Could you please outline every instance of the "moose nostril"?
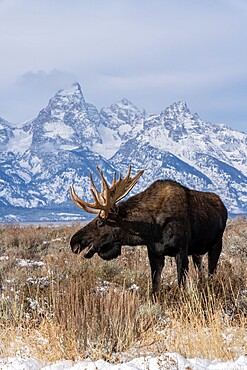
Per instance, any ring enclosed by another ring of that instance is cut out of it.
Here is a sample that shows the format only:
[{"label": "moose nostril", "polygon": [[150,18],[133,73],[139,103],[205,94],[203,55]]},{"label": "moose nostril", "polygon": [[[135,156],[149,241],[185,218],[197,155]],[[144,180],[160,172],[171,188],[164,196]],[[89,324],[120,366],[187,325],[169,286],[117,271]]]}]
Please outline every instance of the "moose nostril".
[{"label": "moose nostril", "polygon": [[78,244],[76,244],[72,246],[72,249],[73,253],[79,254],[80,252],[80,245]]}]

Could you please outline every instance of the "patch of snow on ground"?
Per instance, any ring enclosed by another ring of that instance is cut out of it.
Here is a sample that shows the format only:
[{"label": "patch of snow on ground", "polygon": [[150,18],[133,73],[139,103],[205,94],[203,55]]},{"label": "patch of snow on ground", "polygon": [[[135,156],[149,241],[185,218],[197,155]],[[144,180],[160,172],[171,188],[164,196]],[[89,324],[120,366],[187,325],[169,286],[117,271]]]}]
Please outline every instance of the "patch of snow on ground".
[{"label": "patch of snow on ground", "polygon": [[4,256],[0,256],[0,261],[8,260],[9,258],[9,256],[2,255]]},{"label": "patch of snow on ground", "polygon": [[112,364],[103,360],[93,361],[88,358],[73,365],[72,361],[66,360],[48,364],[43,361],[39,361],[33,358],[23,358],[18,356],[13,358],[4,358],[0,359],[0,369],[3,370],[77,370],[153,370],[184,370],[188,369],[195,370],[204,370],[208,369],[213,370],[247,370],[247,356],[240,356],[236,361],[226,361],[216,360],[210,361],[203,359],[196,358],[194,359],[186,359],[182,356],[176,353],[167,353],[161,356],[155,357],[150,356],[137,358],[125,363]]},{"label": "patch of snow on ground", "polygon": [[18,266],[23,267],[28,267],[35,266],[40,267],[44,266],[44,262],[40,261],[35,261],[23,259],[17,259],[17,262]]}]

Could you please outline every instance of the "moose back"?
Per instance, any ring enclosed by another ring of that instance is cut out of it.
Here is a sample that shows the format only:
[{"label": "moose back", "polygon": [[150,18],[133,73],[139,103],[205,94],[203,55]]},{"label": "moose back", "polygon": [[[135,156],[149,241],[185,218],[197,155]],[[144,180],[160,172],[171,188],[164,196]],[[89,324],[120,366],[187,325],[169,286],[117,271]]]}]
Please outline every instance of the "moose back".
[{"label": "moose back", "polygon": [[70,243],[73,253],[79,253],[86,248],[85,258],[91,258],[96,253],[103,259],[108,260],[118,257],[121,253],[122,245],[136,246],[141,245],[146,245],[151,269],[152,285],[153,293],[159,292],[162,270],[164,266],[165,256],[171,256],[176,258],[178,284],[184,284],[188,270],[188,256],[191,255],[195,266],[200,270],[202,269],[202,255],[208,253],[208,274],[214,274],[222,248],[222,238],[227,219],[227,210],[219,196],[213,193],[192,190],[172,180],[158,180],[153,183],[145,190],[125,200],[120,201],[134,186],[143,172],[142,170],[133,177],[130,176],[131,170],[131,165],[126,177],[116,180],[115,173],[112,185],[108,185],[101,170],[98,168],[102,183],[102,192],[97,191],[91,175],[90,178],[92,187],[91,192],[94,199],[94,203],[85,202],[77,196],[73,187],[71,189],[71,197],[74,203],[87,212],[98,214],[95,218],[72,236]]}]

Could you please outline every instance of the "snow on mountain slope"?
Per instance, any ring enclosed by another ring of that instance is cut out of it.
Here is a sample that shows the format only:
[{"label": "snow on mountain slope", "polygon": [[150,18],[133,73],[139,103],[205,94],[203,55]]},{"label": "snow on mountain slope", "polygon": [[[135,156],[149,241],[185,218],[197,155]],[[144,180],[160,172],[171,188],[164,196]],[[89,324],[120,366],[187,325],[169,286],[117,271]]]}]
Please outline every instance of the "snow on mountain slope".
[{"label": "snow on mountain slope", "polygon": [[100,181],[95,167],[100,164],[110,182],[114,171],[125,173],[130,163],[133,165],[133,173],[143,168],[144,174],[131,194],[143,189],[157,178],[172,178],[192,188],[213,191],[221,195],[231,213],[247,213],[247,134],[232,130],[226,126],[205,122],[195,113],[191,113],[185,102],[174,103],[159,114],[148,116],[125,98],[99,112],[94,105],[86,102],[79,84],[75,83],[68,89],[59,91],[39,113],[37,117],[17,128],[0,118],[0,204],[4,207],[11,207],[16,210],[27,209],[39,207],[43,210],[59,208],[75,213],[75,207],[69,198],[69,187],[74,182],[80,196],[90,200],[89,185],[89,175],[92,171],[97,185]]},{"label": "snow on mountain slope", "polygon": [[141,111],[130,102],[126,99],[122,99],[119,103],[113,104],[108,108],[102,108],[100,112],[101,122],[98,128],[102,141],[102,142],[94,145],[93,150],[97,152],[103,156],[108,159],[114,155],[119,149],[121,144],[129,140],[138,135],[138,134],[143,128],[144,117],[145,113]]},{"label": "snow on mountain slope", "polygon": [[8,151],[12,152],[16,154],[22,154],[27,150],[28,150],[32,142],[33,133],[31,129],[31,123],[29,123],[24,126],[20,128],[14,128],[12,132],[13,132],[13,134],[9,141],[8,147]]}]

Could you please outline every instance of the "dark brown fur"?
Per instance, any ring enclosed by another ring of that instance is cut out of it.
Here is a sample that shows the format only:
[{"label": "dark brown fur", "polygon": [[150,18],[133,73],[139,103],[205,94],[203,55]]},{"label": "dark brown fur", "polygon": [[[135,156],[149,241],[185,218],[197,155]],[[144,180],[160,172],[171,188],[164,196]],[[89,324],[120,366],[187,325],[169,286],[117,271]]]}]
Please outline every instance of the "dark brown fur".
[{"label": "dark brown fur", "polygon": [[160,287],[161,273],[164,266],[164,256],[172,256],[176,258],[178,281],[179,285],[184,283],[188,269],[188,255],[192,255],[193,261],[196,267],[202,269],[201,256],[208,253],[208,268],[209,274],[214,274],[222,247],[222,238],[227,218],[227,211],[219,196],[213,193],[196,191],[187,188],[174,181],[168,180],[157,180],[144,191],[117,204],[115,209],[104,222],[97,217],[72,236],[70,244],[73,252],[78,253],[88,247],[85,257],[90,258],[96,253],[104,259],[108,260],[118,257],[121,253],[121,245],[128,245],[132,246],[141,245],[147,245],[149,259],[151,268],[153,293],[157,293]]}]

